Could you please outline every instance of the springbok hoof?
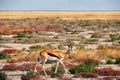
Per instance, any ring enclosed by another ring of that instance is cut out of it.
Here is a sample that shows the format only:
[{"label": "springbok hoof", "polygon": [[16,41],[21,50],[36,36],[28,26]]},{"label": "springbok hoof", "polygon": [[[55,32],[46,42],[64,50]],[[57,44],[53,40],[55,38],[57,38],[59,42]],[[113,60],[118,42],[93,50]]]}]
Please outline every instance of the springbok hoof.
[{"label": "springbok hoof", "polygon": [[37,70],[34,70],[35,73],[37,73]]}]

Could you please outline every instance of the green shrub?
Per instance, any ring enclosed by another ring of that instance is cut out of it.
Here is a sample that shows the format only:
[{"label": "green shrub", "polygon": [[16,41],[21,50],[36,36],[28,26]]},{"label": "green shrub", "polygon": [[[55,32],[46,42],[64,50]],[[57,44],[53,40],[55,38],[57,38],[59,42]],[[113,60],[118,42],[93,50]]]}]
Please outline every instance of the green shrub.
[{"label": "green shrub", "polygon": [[119,64],[120,62],[120,57],[119,57],[115,59],[115,64]]},{"label": "green shrub", "polygon": [[78,34],[80,32],[74,31],[70,34]]},{"label": "green shrub", "polygon": [[4,40],[3,39],[0,35],[0,41]]},{"label": "green shrub", "polygon": [[29,47],[31,50],[39,50],[43,49],[43,46],[39,45],[37,45]]},{"label": "green shrub", "polygon": [[109,60],[106,61],[106,64],[114,64],[114,62],[113,61],[109,59]]},{"label": "green shrub", "polygon": [[116,24],[120,24],[120,21],[116,21]]},{"label": "green shrub", "polygon": [[2,53],[0,53],[0,59],[6,59],[10,57],[9,55]]},{"label": "green shrub", "polygon": [[111,41],[120,40],[120,36],[115,34],[112,34],[110,35]]},{"label": "green shrub", "polygon": [[[58,67],[57,72],[58,73],[62,74],[66,72],[65,71],[63,67]],[[56,66],[52,66],[51,69],[51,70],[55,72]]]},{"label": "green shrub", "polygon": [[38,80],[36,79],[37,75],[38,74],[33,71],[33,70],[29,70],[29,72],[28,70],[26,75],[24,74],[21,75],[21,80],[34,80],[35,77],[35,80]]},{"label": "green shrub", "polygon": [[94,73],[95,71],[95,67],[92,65],[80,64],[77,66],[69,69],[69,72],[72,74],[76,74],[82,72]]},{"label": "green shrub", "polygon": [[85,62],[86,65],[94,65],[92,66],[98,65],[98,62],[92,59],[87,59]]},{"label": "green shrub", "polygon": [[25,35],[22,31],[21,33],[18,33],[18,37],[21,38],[25,37]]},{"label": "green shrub", "polygon": [[7,80],[7,75],[3,72],[0,71],[0,80]]},{"label": "green shrub", "polygon": [[92,34],[91,38],[100,38],[100,35],[98,34]]},{"label": "green shrub", "polygon": [[83,43],[87,44],[90,44],[97,43],[98,39],[96,38],[90,38],[92,39],[88,39]]},{"label": "green shrub", "polygon": [[3,42],[7,41],[10,41],[12,39],[8,38],[4,38],[0,37],[0,41],[5,41]]},{"label": "green shrub", "polygon": [[35,75],[36,74],[33,70],[29,70],[28,72],[27,70],[27,75]]}]

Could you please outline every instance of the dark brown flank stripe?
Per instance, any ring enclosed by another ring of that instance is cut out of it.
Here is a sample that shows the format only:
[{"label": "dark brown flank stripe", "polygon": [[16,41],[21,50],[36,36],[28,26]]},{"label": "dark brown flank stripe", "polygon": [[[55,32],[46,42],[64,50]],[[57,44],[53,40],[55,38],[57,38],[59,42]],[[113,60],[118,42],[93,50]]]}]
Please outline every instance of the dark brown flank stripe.
[{"label": "dark brown flank stripe", "polygon": [[54,57],[57,57],[59,60],[59,57],[53,54],[49,53],[47,54]]}]

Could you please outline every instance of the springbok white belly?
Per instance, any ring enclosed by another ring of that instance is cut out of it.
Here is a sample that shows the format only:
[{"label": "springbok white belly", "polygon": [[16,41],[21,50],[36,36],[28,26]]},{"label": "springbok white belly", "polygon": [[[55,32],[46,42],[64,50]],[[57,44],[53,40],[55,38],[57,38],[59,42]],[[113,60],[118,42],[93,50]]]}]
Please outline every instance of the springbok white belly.
[{"label": "springbok white belly", "polygon": [[55,57],[48,55],[48,60],[59,60],[57,59],[59,58]]}]

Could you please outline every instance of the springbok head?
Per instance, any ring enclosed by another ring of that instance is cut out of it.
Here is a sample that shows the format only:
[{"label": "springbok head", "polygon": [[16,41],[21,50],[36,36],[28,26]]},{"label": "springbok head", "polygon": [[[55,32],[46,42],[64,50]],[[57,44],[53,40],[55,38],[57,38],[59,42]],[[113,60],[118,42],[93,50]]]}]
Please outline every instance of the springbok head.
[{"label": "springbok head", "polygon": [[69,44],[68,46],[70,53],[71,54],[75,54],[76,53],[74,48],[72,44]]}]

